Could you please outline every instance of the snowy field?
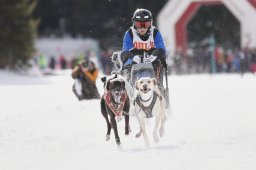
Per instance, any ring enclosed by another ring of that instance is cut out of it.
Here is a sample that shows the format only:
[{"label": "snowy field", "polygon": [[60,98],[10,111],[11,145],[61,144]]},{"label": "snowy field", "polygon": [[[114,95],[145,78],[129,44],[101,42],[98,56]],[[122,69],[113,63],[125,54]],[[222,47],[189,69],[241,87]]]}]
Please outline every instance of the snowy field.
[{"label": "snowy field", "polygon": [[[124,135],[124,119],[118,125],[123,151],[117,149],[112,131],[110,141],[105,142],[106,124],[100,112],[99,100],[84,101],[79,102],[72,93],[71,88],[73,82],[69,73],[57,76],[24,76],[0,70],[0,170],[100,170],[104,169],[125,170],[207,170],[256,170],[256,75],[247,74],[242,77],[238,74],[222,75],[211,75],[169,76],[170,93],[173,116],[167,121],[165,135],[158,144],[154,144],[151,139],[151,147],[146,149],[142,138],[136,139],[135,134],[139,131],[136,117],[131,117],[131,133],[128,137]],[[97,85],[101,94],[103,89],[99,79]],[[148,122],[149,127],[153,125]]]}]

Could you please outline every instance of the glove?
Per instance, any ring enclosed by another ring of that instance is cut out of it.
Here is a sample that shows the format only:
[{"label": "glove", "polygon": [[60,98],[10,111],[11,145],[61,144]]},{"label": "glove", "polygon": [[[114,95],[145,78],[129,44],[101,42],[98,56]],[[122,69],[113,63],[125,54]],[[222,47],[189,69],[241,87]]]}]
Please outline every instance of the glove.
[{"label": "glove", "polygon": [[152,48],[148,50],[148,54],[152,54],[152,52],[157,48]]},{"label": "glove", "polygon": [[143,49],[132,48],[131,50],[128,50],[134,54],[132,55],[142,55],[144,51]]}]

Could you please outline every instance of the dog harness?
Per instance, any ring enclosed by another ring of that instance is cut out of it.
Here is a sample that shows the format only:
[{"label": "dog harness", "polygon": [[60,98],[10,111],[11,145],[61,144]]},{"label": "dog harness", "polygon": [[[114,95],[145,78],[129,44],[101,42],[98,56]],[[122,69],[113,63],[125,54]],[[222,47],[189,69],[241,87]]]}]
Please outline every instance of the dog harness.
[{"label": "dog harness", "polygon": [[112,102],[114,101],[111,99],[111,92],[109,91],[107,91],[104,96],[106,103],[113,113],[117,116],[121,116],[123,112],[123,110],[127,96],[127,95],[126,91],[123,92],[121,96],[121,102],[119,103]]},{"label": "dog harness", "polygon": [[137,96],[135,100],[139,107],[145,112],[146,116],[146,118],[151,118],[153,117],[152,112],[154,106],[156,102],[157,97],[159,97],[160,100],[162,100],[162,97],[154,91],[153,92],[153,99],[150,105],[146,107],[141,103],[142,100],[140,95]]}]

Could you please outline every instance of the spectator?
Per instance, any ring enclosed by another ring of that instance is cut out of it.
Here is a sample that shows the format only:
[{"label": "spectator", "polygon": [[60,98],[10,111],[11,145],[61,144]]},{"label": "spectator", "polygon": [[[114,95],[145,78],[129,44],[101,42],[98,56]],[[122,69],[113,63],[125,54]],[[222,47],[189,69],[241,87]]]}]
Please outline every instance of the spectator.
[{"label": "spectator", "polygon": [[63,55],[62,54],[59,58],[59,62],[60,62],[61,69],[66,69],[67,67],[67,62]]},{"label": "spectator", "polygon": [[49,69],[50,67],[53,71],[55,69],[56,61],[54,56],[51,56],[50,58],[49,65]]},{"label": "spectator", "polygon": [[96,78],[97,80],[99,70],[96,67],[94,63],[87,58],[85,58],[85,60],[76,66],[74,68],[72,72],[72,78],[75,79],[75,83],[73,86],[73,91],[78,98],[79,100],[86,99],[99,99],[100,97],[98,90],[96,86]]},{"label": "spectator", "polygon": [[39,66],[42,72],[43,71],[46,69],[47,64],[47,60],[45,55],[44,54],[40,54],[39,56],[38,63]]}]

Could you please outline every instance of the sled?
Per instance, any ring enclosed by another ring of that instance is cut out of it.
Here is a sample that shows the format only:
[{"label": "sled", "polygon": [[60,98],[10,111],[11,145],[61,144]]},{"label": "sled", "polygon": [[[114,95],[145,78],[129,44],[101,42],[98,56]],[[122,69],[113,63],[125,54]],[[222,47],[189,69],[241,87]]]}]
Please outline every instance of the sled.
[{"label": "sled", "polygon": [[[168,72],[166,67],[164,67],[160,60],[158,60],[156,56],[148,55],[146,51],[144,51],[143,55],[135,55],[133,59],[133,63],[129,65],[124,65],[121,59],[121,51],[117,51],[119,52],[114,52],[112,56],[111,55],[111,60],[114,64],[114,69],[113,67],[114,72],[120,74],[125,77],[132,87],[135,89],[135,83],[139,78],[144,77],[156,78],[158,85],[159,88],[166,101],[166,107],[169,107],[169,97],[168,76]],[[156,75],[157,71],[155,70],[160,70],[162,75],[162,77],[158,75]],[[153,62],[157,64],[152,65]]]}]

